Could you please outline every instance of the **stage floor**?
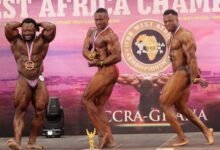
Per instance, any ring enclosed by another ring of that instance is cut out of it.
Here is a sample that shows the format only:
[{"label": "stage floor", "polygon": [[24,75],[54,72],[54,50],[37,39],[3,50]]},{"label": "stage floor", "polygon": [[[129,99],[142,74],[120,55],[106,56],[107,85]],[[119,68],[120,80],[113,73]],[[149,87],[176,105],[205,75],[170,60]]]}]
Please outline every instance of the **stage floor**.
[{"label": "stage floor", "polygon": [[[214,145],[207,145],[205,139],[201,133],[197,132],[189,133],[189,131],[186,135],[190,141],[189,144],[183,147],[179,147],[173,148],[167,146],[167,143],[172,140],[175,136],[176,135],[172,133],[164,134],[114,134],[115,139],[118,143],[118,147],[113,149],[118,150],[219,150],[220,148],[220,132],[215,132],[214,137],[215,137],[215,141]],[[60,138],[53,138],[39,137],[37,142],[46,147],[47,150],[83,150],[88,149],[88,139],[86,135],[82,135],[80,136],[64,136]],[[6,145],[6,141],[10,138],[0,138],[0,150],[9,150]],[[22,144],[24,148],[27,142],[28,138],[24,137],[22,141]]]}]

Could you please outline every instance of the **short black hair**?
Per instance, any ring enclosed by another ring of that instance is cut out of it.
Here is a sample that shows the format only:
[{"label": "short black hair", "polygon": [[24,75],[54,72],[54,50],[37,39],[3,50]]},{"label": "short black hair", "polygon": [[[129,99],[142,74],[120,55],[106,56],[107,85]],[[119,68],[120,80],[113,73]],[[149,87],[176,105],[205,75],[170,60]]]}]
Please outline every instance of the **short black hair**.
[{"label": "short black hair", "polygon": [[37,31],[39,31],[39,26],[35,20],[31,18],[26,18],[22,21],[21,26],[25,23],[33,23],[34,24]]},{"label": "short black hair", "polygon": [[98,8],[95,13],[107,13],[108,15],[108,13],[107,9],[103,8]]},{"label": "short black hair", "polygon": [[178,13],[173,9],[166,9],[168,10],[164,11],[163,15],[165,15],[163,16],[171,14],[177,16],[178,16]]}]

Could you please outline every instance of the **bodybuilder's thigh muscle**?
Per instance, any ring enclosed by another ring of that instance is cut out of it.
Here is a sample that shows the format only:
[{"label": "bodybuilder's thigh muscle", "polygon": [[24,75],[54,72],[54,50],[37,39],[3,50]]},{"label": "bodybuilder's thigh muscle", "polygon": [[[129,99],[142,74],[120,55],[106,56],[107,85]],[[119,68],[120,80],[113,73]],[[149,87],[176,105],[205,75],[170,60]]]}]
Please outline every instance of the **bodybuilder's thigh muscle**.
[{"label": "bodybuilder's thigh muscle", "polygon": [[183,93],[181,97],[179,99],[175,104],[176,107],[179,108],[183,108],[181,107],[186,106],[188,100],[190,95],[190,90],[191,89],[187,88],[183,91]]},{"label": "bodybuilder's thigh muscle", "polygon": [[25,79],[21,77],[20,76],[18,80],[17,80],[15,92],[14,102],[14,106],[17,107],[21,107],[21,109],[25,109],[27,108],[30,101],[31,101],[32,95],[32,90],[31,88],[25,80]]},{"label": "bodybuilder's thigh muscle", "polygon": [[99,101],[97,105],[104,106],[104,105],[108,99],[110,97],[113,90],[113,88],[115,84],[116,83],[113,83],[109,85],[105,90],[102,95],[100,95],[98,99],[99,99]]},{"label": "bodybuilder's thigh muscle", "polygon": [[47,104],[48,104],[49,98],[48,91],[46,85],[44,81],[38,81],[38,84],[35,90],[33,100],[32,102],[35,108],[38,109],[45,109]]},{"label": "bodybuilder's thigh muscle", "polygon": [[176,71],[170,78],[165,85],[163,89],[161,97],[161,101],[162,103],[164,102],[168,104],[170,103],[171,104],[175,103],[184,93],[185,89],[187,89],[189,87],[188,82],[188,76],[186,71],[182,70],[180,71]]},{"label": "bodybuilder's thigh muscle", "polygon": [[102,74],[98,73],[97,74],[96,73],[90,81],[85,91],[84,96],[88,97],[97,96],[101,95],[108,87],[109,86],[114,83],[115,83],[116,79],[114,82],[113,78],[112,80],[110,76],[106,76]]}]

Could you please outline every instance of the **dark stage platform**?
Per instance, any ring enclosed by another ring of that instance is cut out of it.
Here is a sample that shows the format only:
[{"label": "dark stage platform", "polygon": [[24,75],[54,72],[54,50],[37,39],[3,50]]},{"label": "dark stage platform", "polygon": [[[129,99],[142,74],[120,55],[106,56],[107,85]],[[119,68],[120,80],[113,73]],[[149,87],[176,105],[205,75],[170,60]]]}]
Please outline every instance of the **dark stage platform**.
[{"label": "dark stage platform", "polygon": [[[204,137],[201,133],[197,132],[189,133],[189,131],[186,135],[190,141],[189,144],[183,147],[175,147],[177,148],[168,147],[167,145],[175,136],[176,135],[171,133],[167,134],[115,134],[114,136],[118,144],[118,147],[113,149],[118,150],[219,150],[220,148],[220,132],[215,132],[214,136],[215,138],[215,144],[213,145],[207,145]],[[88,149],[88,139],[86,135],[82,135],[80,136],[64,136],[60,138],[53,138],[39,137],[38,142],[39,143],[45,146],[47,150],[83,150]],[[9,150],[6,145],[6,140],[7,142],[8,138],[0,138],[0,150]],[[23,148],[27,142],[27,137],[24,137],[22,142]]]}]

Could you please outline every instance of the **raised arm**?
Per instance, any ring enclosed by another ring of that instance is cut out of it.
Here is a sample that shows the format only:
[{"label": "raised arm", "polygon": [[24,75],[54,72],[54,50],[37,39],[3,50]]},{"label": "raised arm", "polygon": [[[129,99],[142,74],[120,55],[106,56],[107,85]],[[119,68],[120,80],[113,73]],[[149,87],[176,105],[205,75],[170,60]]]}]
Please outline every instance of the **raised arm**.
[{"label": "raised arm", "polygon": [[39,25],[39,26],[43,28],[42,35],[44,39],[48,42],[50,42],[55,38],[56,32],[56,28],[55,24],[48,22],[41,22],[37,24]]},{"label": "raised arm", "polygon": [[20,26],[21,28],[21,23],[19,22],[8,22],[7,24],[6,22],[5,31],[5,35],[8,41],[11,42],[17,38],[19,36],[20,36],[18,29]]}]

